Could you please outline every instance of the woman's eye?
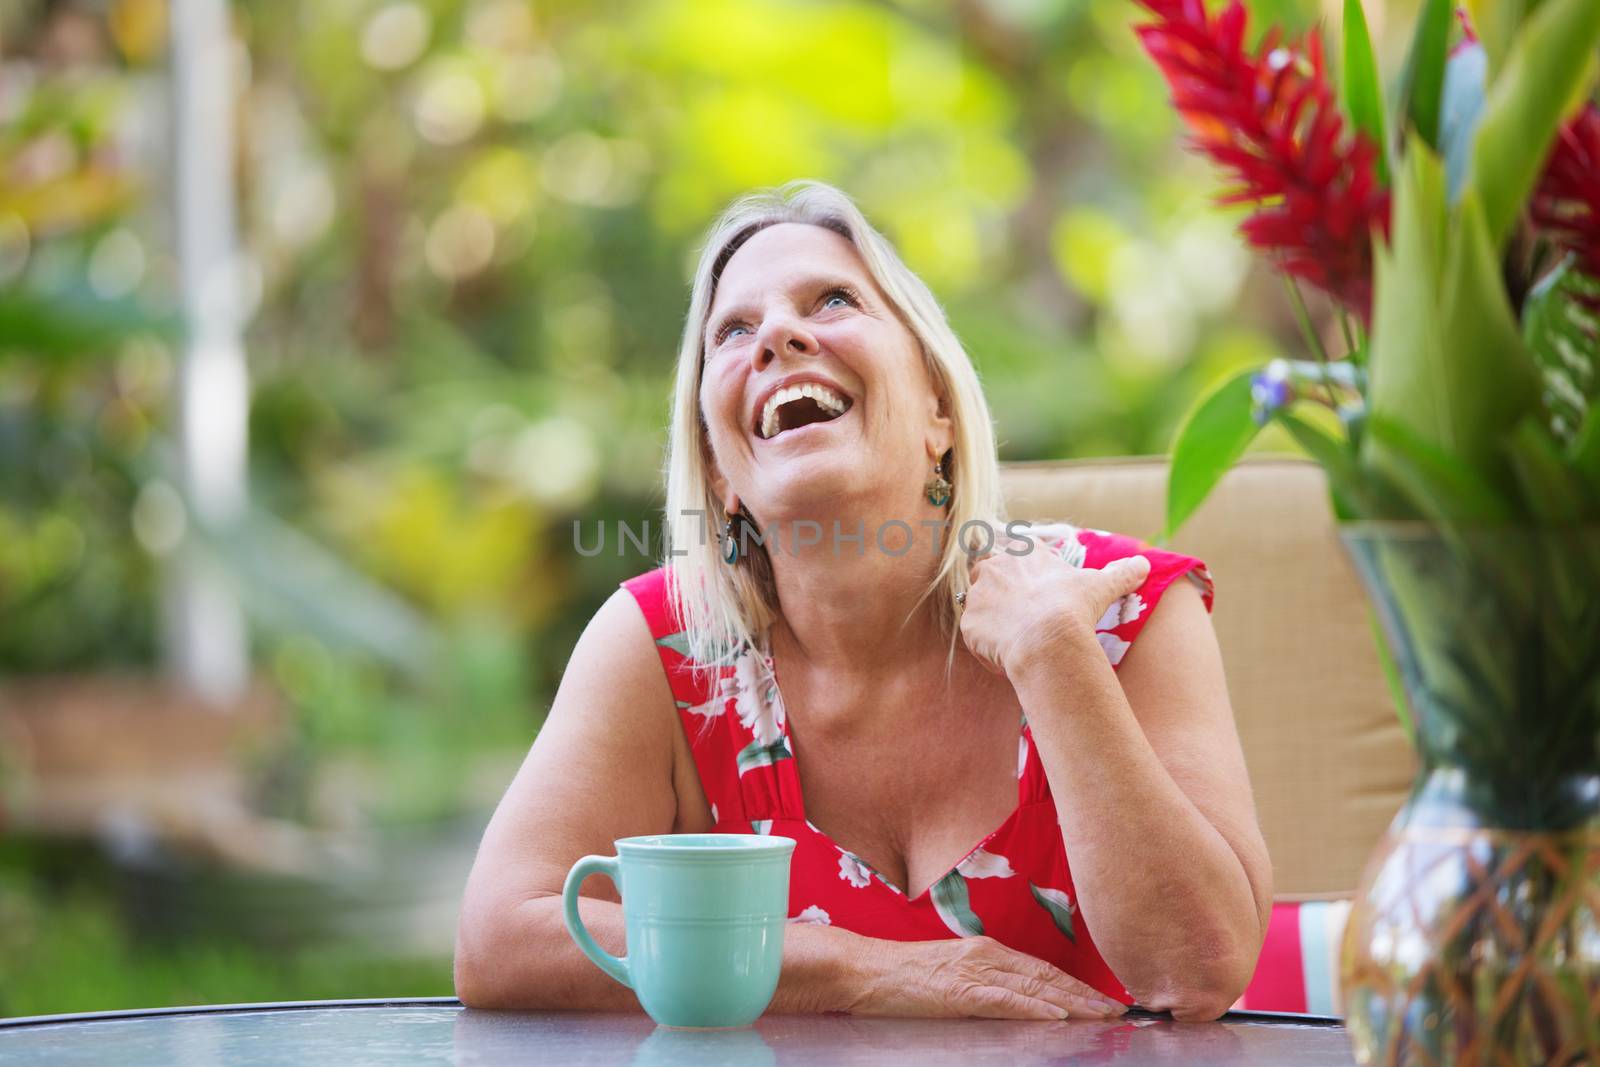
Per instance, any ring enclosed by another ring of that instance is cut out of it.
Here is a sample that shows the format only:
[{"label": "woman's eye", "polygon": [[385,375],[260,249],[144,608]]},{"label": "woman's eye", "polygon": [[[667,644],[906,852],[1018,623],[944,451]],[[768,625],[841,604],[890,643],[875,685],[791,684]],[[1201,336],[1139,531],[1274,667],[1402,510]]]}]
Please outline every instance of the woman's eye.
[{"label": "woman's eye", "polygon": [[[840,287],[832,290],[824,296],[822,306],[827,307],[833,300],[843,300],[849,306],[855,306],[858,302],[854,293],[848,289]],[[714,336],[714,344],[721,345],[733,336],[734,331],[740,329],[750,330],[748,324],[737,321],[723,325]]]}]

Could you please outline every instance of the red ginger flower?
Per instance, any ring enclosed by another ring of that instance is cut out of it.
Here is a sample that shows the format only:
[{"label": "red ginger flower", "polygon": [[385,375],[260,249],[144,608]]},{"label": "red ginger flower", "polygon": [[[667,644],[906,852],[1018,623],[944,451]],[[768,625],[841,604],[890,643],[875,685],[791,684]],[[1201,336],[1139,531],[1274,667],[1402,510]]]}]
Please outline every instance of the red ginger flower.
[{"label": "red ginger flower", "polygon": [[1578,268],[1593,278],[1600,279],[1600,109],[1590,102],[1558,135],[1539,183],[1530,202],[1530,215],[1534,224],[1557,245],[1576,255]]},{"label": "red ginger flower", "polygon": [[1191,129],[1191,145],[1230,172],[1237,185],[1220,198],[1222,203],[1254,203],[1259,207],[1240,227],[1250,245],[1274,256],[1283,270],[1326,291],[1370,323],[1373,286],[1372,234],[1388,236],[1390,195],[1376,176],[1377,147],[1362,132],[1346,125],[1325,72],[1321,36],[1312,31],[1300,47],[1278,44],[1278,31],[1270,31],[1253,55],[1243,46],[1247,15],[1241,0],[1231,0],[1213,20],[1207,17],[1203,0],[1138,0],[1158,21],[1136,28],[1141,42],[1168,81],[1174,105]]}]

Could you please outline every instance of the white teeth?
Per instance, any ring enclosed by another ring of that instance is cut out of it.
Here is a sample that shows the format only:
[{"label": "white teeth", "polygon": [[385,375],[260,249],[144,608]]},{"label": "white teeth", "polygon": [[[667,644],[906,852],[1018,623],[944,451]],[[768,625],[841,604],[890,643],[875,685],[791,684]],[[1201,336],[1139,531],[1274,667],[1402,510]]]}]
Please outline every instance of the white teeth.
[{"label": "white teeth", "polygon": [[762,412],[760,434],[763,438],[771,438],[779,429],[777,411],[784,404],[803,397],[811,398],[822,408],[837,415],[843,412],[846,406],[846,400],[829,387],[820,383],[809,382],[776,390],[766,401]]}]

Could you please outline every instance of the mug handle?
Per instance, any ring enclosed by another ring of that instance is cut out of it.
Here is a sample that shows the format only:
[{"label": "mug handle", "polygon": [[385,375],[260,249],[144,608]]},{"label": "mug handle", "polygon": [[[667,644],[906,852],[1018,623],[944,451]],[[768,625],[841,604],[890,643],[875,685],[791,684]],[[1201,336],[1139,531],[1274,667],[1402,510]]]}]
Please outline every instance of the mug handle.
[{"label": "mug handle", "polygon": [[627,987],[632,988],[627,957],[616,957],[600,947],[584,925],[578,909],[578,891],[583,881],[591,874],[600,874],[609,878],[620,889],[618,857],[590,855],[580,859],[570,870],[563,887],[564,920],[568,932],[585,955],[606,973]]}]

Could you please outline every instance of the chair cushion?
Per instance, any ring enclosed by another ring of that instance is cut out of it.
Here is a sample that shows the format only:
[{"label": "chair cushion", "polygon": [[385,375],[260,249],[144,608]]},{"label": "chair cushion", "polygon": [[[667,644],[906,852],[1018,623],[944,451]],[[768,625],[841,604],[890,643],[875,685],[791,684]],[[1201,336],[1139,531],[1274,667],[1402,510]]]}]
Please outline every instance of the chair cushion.
[{"label": "chair cushion", "polygon": [[1346,899],[1323,901],[1275,902],[1265,942],[1253,976],[1243,996],[1232,1006],[1236,1009],[1289,1012],[1343,1016],[1338,976],[1341,942],[1352,902]]}]

